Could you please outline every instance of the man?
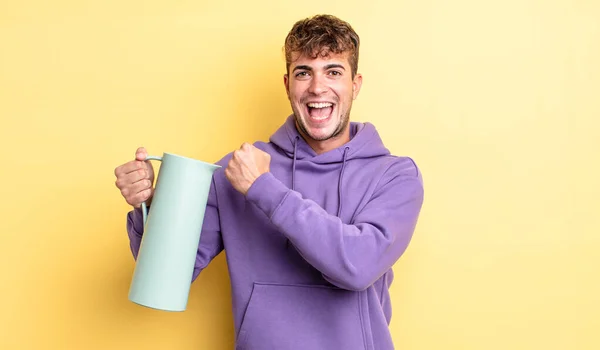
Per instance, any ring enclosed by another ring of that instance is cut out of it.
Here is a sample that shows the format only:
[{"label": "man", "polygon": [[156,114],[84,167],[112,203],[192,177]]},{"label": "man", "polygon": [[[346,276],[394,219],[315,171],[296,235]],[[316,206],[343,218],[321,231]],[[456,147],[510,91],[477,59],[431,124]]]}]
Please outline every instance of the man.
[{"label": "man", "polygon": [[[267,143],[244,144],[217,163],[223,167],[214,173],[192,280],[225,248],[232,288],[233,308],[237,349],[315,350],[394,349],[389,328],[391,305],[388,289],[393,279],[392,266],[404,252],[412,236],[423,201],[423,191],[421,175],[412,159],[390,155],[372,124],[349,122],[351,107],[361,88],[362,76],[358,73],[359,37],[347,23],[332,16],[315,16],[296,23],[286,38],[285,47],[287,72],[284,76],[284,83],[293,112]],[[140,203],[150,199],[154,174],[150,162],[141,162],[148,153],[140,147],[134,160],[115,169],[118,187],[127,201],[134,209],[128,213],[127,226],[133,254],[136,258],[143,231]]]}]

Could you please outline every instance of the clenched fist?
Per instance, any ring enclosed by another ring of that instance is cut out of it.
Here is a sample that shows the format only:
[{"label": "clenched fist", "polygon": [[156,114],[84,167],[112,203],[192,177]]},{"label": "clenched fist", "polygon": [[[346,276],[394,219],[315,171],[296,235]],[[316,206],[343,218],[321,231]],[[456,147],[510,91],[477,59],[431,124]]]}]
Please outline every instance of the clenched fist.
[{"label": "clenched fist", "polygon": [[245,142],[238,150],[234,151],[232,156],[225,171],[225,174],[227,178],[236,190],[245,195],[256,179],[261,175],[270,171],[270,162],[271,158],[269,154]]},{"label": "clenched fist", "polygon": [[114,172],[116,177],[116,185],[120,190],[127,203],[138,209],[145,200],[148,205],[154,191],[153,187],[154,177],[153,167],[149,161],[144,161],[148,154],[144,147],[139,147],[136,152],[136,160],[131,161],[117,167]]}]

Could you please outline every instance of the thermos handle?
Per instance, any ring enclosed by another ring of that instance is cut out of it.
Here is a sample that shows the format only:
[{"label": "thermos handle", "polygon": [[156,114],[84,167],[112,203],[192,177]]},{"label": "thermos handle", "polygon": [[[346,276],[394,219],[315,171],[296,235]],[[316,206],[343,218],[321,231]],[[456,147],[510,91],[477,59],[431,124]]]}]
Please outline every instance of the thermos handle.
[{"label": "thermos handle", "polygon": [[[143,224],[144,228],[145,227],[147,219],[147,214],[148,216],[146,202],[144,202],[146,201],[142,202]],[[156,156],[147,156],[144,160],[146,161],[151,160],[155,160],[162,161],[162,157]]]}]

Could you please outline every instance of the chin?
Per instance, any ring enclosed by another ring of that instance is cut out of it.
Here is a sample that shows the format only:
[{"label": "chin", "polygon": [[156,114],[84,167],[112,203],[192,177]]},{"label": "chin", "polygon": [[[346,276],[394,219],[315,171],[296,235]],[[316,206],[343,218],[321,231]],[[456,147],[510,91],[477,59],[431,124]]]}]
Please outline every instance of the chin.
[{"label": "chin", "polygon": [[312,139],[316,140],[317,141],[324,141],[329,139],[333,137],[334,131],[335,130],[333,130],[309,129],[308,132],[308,136]]}]

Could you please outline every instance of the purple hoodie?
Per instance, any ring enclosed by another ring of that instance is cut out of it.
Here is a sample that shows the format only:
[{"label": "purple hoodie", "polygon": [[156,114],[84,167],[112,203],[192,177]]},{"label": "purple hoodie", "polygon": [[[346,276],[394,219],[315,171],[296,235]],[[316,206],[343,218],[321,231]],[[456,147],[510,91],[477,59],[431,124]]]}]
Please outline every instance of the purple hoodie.
[{"label": "purple hoodie", "polygon": [[[351,123],[351,141],[337,149],[318,155],[313,151],[296,130],[294,119],[292,115],[273,135],[268,143],[256,141],[255,146],[271,155],[270,172],[259,176],[245,196],[235,190],[223,174],[232,153],[217,162],[223,167],[215,173],[209,197],[193,277],[193,281],[217,254],[225,248],[232,289],[233,312],[237,349],[258,350],[364,350],[381,350],[394,349],[389,329],[392,308],[388,289],[393,279],[392,266],[406,250],[415,228],[423,200],[422,177],[411,158],[391,156],[371,123]],[[127,226],[133,255],[137,257],[143,228],[141,211],[137,208],[128,214]]]}]

